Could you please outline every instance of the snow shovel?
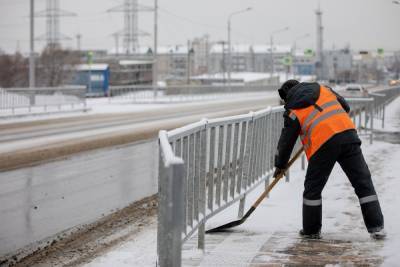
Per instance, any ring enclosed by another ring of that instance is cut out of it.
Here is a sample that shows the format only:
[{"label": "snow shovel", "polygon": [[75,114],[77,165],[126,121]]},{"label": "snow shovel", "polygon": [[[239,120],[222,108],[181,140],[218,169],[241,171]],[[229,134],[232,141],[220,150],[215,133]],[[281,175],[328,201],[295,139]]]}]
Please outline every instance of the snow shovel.
[{"label": "snow shovel", "polygon": [[261,195],[246,213],[241,219],[233,221],[215,228],[206,231],[206,233],[210,233],[221,232],[225,231],[227,229],[243,224],[246,220],[254,211],[257,207],[268,194],[276,184],[284,175],[284,174],[298,158],[299,158],[303,151],[303,146],[290,160],[287,165],[286,169],[282,173],[275,177],[273,181],[268,187]]}]

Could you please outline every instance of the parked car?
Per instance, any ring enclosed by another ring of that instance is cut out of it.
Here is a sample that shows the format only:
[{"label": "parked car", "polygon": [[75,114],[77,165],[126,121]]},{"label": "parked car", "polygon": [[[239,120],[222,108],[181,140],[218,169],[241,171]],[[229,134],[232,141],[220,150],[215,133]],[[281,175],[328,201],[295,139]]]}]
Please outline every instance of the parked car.
[{"label": "parked car", "polygon": [[349,97],[364,97],[368,96],[368,92],[365,88],[365,87],[359,84],[349,84],[345,86],[345,87],[343,95]]},{"label": "parked car", "polygon": [[392,79],[393,80],[389,80],[389,85],[392,86],[396,86],[400,85],[400,80]]}]

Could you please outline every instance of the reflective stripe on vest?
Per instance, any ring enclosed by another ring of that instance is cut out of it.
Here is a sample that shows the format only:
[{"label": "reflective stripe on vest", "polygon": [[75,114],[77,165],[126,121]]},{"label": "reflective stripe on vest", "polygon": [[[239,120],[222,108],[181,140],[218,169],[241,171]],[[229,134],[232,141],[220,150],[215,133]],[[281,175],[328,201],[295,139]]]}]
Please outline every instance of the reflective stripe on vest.
[{"label": "reflective stripe on vest", "polygon": [[310,145],[311,147],[311,137],[313,129],[322,121],[328,119],[333,116],[338,114],[345,113],[347,113],[343,110],[335,109],[337,110],[333,110],[321,116],[315,120],[313,121],[308,130],[306,133],[305,138],[308,139],[308,143],[306,143],[305,148],[306,150]]},{"label": "reflective stripe on vest", "polygon": [[[307,127],[310,121],[314,119],[320,112],[319,110],[315,108],[311,113],[306,119],[304,123],[304,125],[302,125],[302,138],[304,138],[306,133]],[[321,106],[322,109],[328,108],[335,105],[339,104],[338,101],[334,100],[326,103]]]},{"label": "reflective stripe on vest", "polygon": [[[327,141],[335,134],[351,129],[355,129],[353,122],[337,100],[337,96],[328,89],[321,85],[320,90],[320,95],[314,107],[313,105],[304,108],[291,110],[292,117],[296,116],[300,124],[301,130],[300,137],[302,142],[308,159]],[[320,109],[316,109],[317,105]]]}]

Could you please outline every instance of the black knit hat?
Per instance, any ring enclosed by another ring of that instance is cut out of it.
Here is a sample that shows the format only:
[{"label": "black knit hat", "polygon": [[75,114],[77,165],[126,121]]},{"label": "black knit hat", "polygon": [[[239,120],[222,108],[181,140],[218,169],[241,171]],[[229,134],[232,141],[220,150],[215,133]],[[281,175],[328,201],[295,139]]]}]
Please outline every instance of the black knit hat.
[{"label": "black knit hat", "polygon": [[299,82],[299,81],[292,79],[290,80],[288,80],[284,83],[282,85],[280,89],[278,89],[278,92],[281,98],[282,99],[286,101],[286,97],[290,89],[300,83]]}]

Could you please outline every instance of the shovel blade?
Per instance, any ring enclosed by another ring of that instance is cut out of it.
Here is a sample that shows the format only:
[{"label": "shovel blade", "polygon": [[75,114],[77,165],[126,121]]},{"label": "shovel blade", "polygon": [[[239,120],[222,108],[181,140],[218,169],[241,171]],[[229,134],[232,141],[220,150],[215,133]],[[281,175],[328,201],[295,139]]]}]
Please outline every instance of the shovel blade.
[{"label": "shovel blade", "polygon": [[235,221],[233,221],[228,223],[212,229],[206,231],[206,233],[211,233],[222,232],[230,228],[232,228],[241,224],[244,222],[243,218]]},{"label": "shovel blade", "polygon": [[213,233],[226,231],[227,229],[232,228],[236,226],[240,225],[246,221],[246,220],[255,209],[256,208],[252,206],[241,219],[237,220],[231,222],[220,226],[206,231],[206,233]]}]

